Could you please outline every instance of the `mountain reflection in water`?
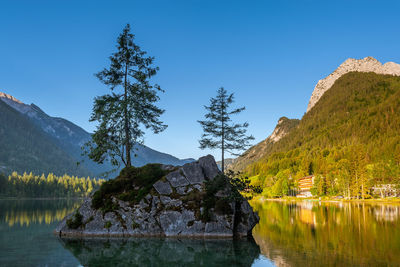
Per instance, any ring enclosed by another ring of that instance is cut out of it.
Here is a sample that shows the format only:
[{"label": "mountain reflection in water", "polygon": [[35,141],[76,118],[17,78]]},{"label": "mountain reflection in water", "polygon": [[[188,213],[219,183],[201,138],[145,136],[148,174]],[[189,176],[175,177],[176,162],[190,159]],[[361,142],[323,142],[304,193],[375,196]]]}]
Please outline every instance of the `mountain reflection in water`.
[{"label": "mountain reflection in water", "polygon": [[251,266],[255,259],[259,257],[260,251],[258,246],[254,242],[246,240],[233,240],[219,239],[213,240],[187,239],[143,238],[121,239],[76,239],[64,238],[59,240],[80,262],[84,266]]},{"label": "mountain reflection in water", "polygon": [[253,235],[263,254],[274,262],[278,266],[400,266],[400,206],[395,204],[357,203],[304,201],[300,202],[269,201],[261,202],[253,201],[252,205],[260,216],[260,223],[253,229]]}]

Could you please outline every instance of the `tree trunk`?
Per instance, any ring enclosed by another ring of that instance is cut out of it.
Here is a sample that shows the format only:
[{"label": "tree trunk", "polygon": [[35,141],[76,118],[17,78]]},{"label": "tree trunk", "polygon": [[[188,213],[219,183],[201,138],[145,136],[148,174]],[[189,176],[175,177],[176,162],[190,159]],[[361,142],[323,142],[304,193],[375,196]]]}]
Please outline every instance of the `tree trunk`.
[{"label": "tree trunk", "polygon": [[224,145],[222,140],[222,158],[221,165],[222,173],[224,173]]},{"label": "tree trunk", "polygon": [[222,113],[221,117],[222,129],[221,128],[222,132],[221,141],[222,154],[221,165],[222,172],[224,175],[224,126],[225,128],[224,123],[224,106],[222,102],[221,105],[221,115]]},{"label": "tree trunk", "polygon": [[130,143],[129,124],[128,112],[127,105],[127,77],[128,67],[128,63],[125,64],[124,83],[124,106],[125,128],[125,137],[126,157],[126,167],[130,167],[131,165]]}]

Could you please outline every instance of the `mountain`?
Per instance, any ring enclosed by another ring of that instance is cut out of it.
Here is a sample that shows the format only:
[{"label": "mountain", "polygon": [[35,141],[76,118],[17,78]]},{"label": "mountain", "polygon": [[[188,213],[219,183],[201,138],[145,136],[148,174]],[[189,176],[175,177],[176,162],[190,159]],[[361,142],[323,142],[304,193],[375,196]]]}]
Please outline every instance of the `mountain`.
[{"label": "mountain", "polygon": [[[335,70],[329,75],[323,79],[319,80],[314,89],[307,108],[307,113],[314,107],[321,98],[333,85],[339,78],[348,73],[353,72],[385,74],[397,76],[400,76],[400,65],[393,62],[388,62],[384,64],[381,63],[373,57],[365,57],[367,58],[357,60],[350,58],[345,61]],[[281,138],[285,136],[299,124],[300,120],[294,119],[288,119],[282,116],[279,120],[273,133],[269,137],[258,144],[252,147],[239,157],[233,160],[233,163],[229,166],[232,170],[241,171],[250,164],[259,160],[263,157],[265,157],[274,151],[274,144],[278,142]]]},{"label": "mountain", "polygon": [[318,196],[340,194],[349,198],[361,198],[370,197],[373,192],[372,187],[378,187],[390,185],[400,186],[400,77],[372,73],[350,72],[339,78],[329,90],[328,89],[311,110],[305,114],[297,126],[278,142],[258,161],[245,167],[246,173],[251,176],[257,175],[257,183],[266,189],[265,193],[268,197],[285,195],[297,179],[310,175],[315,175],[313,194]]},{"label": "mountain", "polygon": [[65,173],[77,174],[85,176],[91,173],[82,167],[76,165],[76,160],[62,149],[38,127],[34,124],[25,116],[2,101],[0,102],[0,172],[9,173],[13,171],[17,171],[21,173],[25,171],[29,172],[31,171],[37,174],[53,172],[58,175],[62,175]]},{"label": "mountain", "polygon": [[[400,184],[400,78],[396,72],[399,66],[395,63],[381,65],[376,59],[366,58],[358,61],[351,59],[346,61],[332,74],[325,79],[325,88],[322,81],[318,82],[311,99],[308,111],[297,124],[293,127],[281,138],[257,154],[258,160],[244,167],[244,172],[251,176],[254,184],[260,185],[264,188],[266,197],[285,195],[298,178],[309,175],[317,175],[314,184],[315,195],[330,195],[341,194],[348,197],[367,197],[370,192],[370,188],[382,184]],[[352,68],[347,66],[357,66],[357,71],[346,72]],[[326,85],[332,81],[330,77],[336,78],[330,88]],[[249,154],[257,148],[259,144],[245,153]],[[383,70],[389,74],[381,74]]]},{"label": "mountain", "polygon": [[[236,160],[236,158],[226,158],[224,159],[225,169],[230,169],[230,168],[234,163]],[[220,170],[222,169],[222,161],[216,161],[217,165]]]},{"label": "mountain", "polygon": [[291,131],[295,127],[298,125],[299,121],[298,119],[289,119],[286,117],[281,117],[278,122],[274,130],[271,135],[264,140],[248,149],[246,152],[236,159],[232,159],[226,167],[235,171],[240,171],[250,164],[260,159],[270,150],[272,146]]},{"label": "mountain", "polygon": [[382,65],[379,61],[372,57],[368,57],[359,60],[350,58],[341,64],[337,69],[324,79],[318,81],[317,85],[316,85],[312,94],[307,108],[308,113],[311,109],[318,101],[326,91],[332,87],[336,80],[345,74],[351,72],[373,72],[379,74],[386,74],[400,76],[400,65],[393,62],[388,62]]},{"label": "mountain", "polygon": [[[51,117],[34,104],[28,105],[22,102],[10,95],[0,92],[0,103],[5,103],[20,115],[17,121],[24,117],[23,124],[29,123],[35,127],[36,131],[35,139],[40,133],[42,141],[46,140],[70,157],[75,162],[82,162],[79,169],[75,170],[80,174],[85,174],[98,175],[113,168],[109,163],[102,164],[98,164],[86,158],[81,156],[81,147],[91,138],[90,134],[80,127],[65,119],[56,117]],[[137,144],[134,152],[137,156],[133,158],[133,165],[140,166],[150,163],[160,163],[174,165],[181,165],[193,161],[193,159],[187,159],[181,160],[168,154],[156,151],[146,146]],[[37,151],[32,156],[42,159],[43,154]],[[68,167],[62,168],[69,171],[68,173],[72,174],[75,172],[73,168]],[[8,110],[8,114],[1,112],[1,119],[5,119],[10,111]],[[6,130],[1,136],[10,134]],[[9,146],[6,151],[12,150],[13,146]],[[13,170],[13,165],[7,167],[9,170]],[[30,171],[31,169],[25,169],[21,171]],[[51,171],[56,172],[56,170]]]}]

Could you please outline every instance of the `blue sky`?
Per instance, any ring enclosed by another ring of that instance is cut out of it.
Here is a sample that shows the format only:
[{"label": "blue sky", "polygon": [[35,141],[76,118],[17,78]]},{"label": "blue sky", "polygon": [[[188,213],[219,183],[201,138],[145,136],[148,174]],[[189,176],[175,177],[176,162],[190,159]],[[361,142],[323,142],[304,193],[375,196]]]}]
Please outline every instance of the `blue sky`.
[{"label": "blue sky", "polygon": [[170,127],[159,135],[147,134],[145,144],[157,150],[175,155],[180,158],[197,157],[209,153],[219,157],[219,151],[200,150],[197,144],[202,131],[196,120],[202,119],[205,112],[203,107],[221,85],[235,94],[238,106],[246,106],[247,110],[237,117],[238,121],[250,122],[249,132],[255,136],[257,143],[270,135],[279,117],[299,118],[303,116],[315,84],[330,73],[349,57],[356,58],[372,56],[383,62],[391,61],[400,62],[400,1],[392,1],[189,1],[6,1],[0,2],[0,90],[10,94],[28,104],[35,103],[51,116],[63,117],[90,131],[94,130],[96,124],[88,122],[94,96],[106,94],[109,90],[92,75],[108,65],[108,56],[115,51],[115,40],[126,23],[130,23],[139,45],[155,58],[160,70],[154,81],[160,84],[165,91],[161,96],[160,106],[167,110],[162,118]]}]

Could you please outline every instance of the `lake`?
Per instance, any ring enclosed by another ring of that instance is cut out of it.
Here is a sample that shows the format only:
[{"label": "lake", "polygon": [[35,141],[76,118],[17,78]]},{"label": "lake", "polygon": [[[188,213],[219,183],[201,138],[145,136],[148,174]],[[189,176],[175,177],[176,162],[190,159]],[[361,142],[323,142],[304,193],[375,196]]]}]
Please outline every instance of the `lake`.
[{"label": "lake", "polygon": [[253,207],[257,210],[260,216],[260,222],[253,230],[254,241],[216,239],[212,240],[192,239],[137,238],[121,239],[60,239],[51,232],[62,218],[79,206],[80,200],[0,200],[0,266],[196,266],[200,265],[205,266],[400,266],[400,206],[392,204],[360,204],[352,203],[304,201],[300,202],[286,202],[278,201],[252,202]]}]

